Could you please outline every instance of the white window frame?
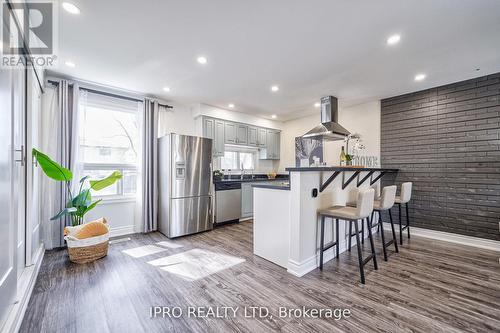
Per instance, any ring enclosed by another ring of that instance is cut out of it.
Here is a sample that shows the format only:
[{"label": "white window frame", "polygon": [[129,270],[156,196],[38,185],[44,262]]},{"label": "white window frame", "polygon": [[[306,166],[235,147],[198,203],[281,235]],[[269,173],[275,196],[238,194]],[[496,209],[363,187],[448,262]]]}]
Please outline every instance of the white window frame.
[{"label": "white window frame", "polygon": [[[99,170],[109,170],[110,175],[114,171],[119,171],[122,175],[124,171],[134,171],[138,173],[138,167],[132,164],[112,164],[108,163],[104,164],[98,163],[83,163],[83,171],[86,175],[86,171]],[[125,195],[123,192],[123,180],[117,181],[117,194],[108,195],[104,195],[94,194],[93,197],[97,199],[102,199],[104,203],[104,201],[135,201],[138,194],[136,193],[135,195],[129,194]]]},{"label": "white window frame", "polygon": [[[243,153],[248,153],[252,154],[253,158],[253,169],[244,169],[247,170],[255,170],[257,165],[257,155],[258,151],[250,149],[243,149],[239,147],[228,146],[226,145],[225,151],[238,153],[237,154],[237,168],[235,169],[228,169],[231,170],[240,170],[241,162],[240,154]],[[225,157],[221,157],[220,163],[222,169],[222,159]]]}]

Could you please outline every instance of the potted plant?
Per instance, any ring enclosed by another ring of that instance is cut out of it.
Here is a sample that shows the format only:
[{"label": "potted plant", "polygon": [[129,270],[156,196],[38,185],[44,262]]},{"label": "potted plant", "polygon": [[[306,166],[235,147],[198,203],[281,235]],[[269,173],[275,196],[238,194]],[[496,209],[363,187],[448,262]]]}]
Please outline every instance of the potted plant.
[{"label": "potted plant", "polygon": [[[84,215],[97,206],[102,199],[92,201],[91,190],[98,191],[112,185],[123,177],[119,171],[113,171],[107,178],[96,180],[90,180],[88,175],[79,180],[80,187],[77,193],[73,193],[71,189],[71,182],[73,178],[73,173],[68,169],[63,167],[49,157],[45,154],[33,148],[32,154],[47,177],[57,181],[64,182],[68,194],[69,200],[64,208],[49,220],[55,220],[67,215],[70,215],[72,227],[75,227],[84,224]],[[65,237],[71,261],[79,263],[89,262],[107,255],[109,234],[107,231],[104,235],[84,239],[80,240],[74,237]],[[90,186],[86,187],[87,179]]]}]

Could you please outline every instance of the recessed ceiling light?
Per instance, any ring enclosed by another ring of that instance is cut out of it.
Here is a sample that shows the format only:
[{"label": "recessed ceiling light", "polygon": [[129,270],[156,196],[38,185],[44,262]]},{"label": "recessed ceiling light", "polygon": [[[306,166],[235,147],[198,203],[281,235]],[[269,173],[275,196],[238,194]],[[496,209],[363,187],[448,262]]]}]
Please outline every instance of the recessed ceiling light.
[{"label": "recessed ceiling light", "polygon": [[170,90],[170,87],[166,86],[162,88],[164,89],[163,90],[166,92],[170,92],[171,88]]},{"label": "recessed ceiling light", "polygon": [[320,103],[319,102],[315,102],[317,103],[314,103],[314,107],[320,107]]},{"label": "recessed ceiling light", "polygon": [[73,68],[77,65],[76,64],[70,61],[66,61],[65,64],[67,66]]},{"label": "recessed ceiling light", "polygon": [[421,81],[425,79],[426,77],[426,75],[424,74],[417,74],[414,78],[415,81]]},{"label": "recessed ceiling light", "polygon": [[399,34],[397,34],[390,36],[387,40],[387,44],[389,45],[393,45],[398,43],[400,41],[401,37]]},{"label": "recessed ceiling light", "polygon": [[274,85],[271,87],[271,91],[275,92],[279,91],[279,87],[277,85]]},{"label": "recessed ceiling light", "polygon": [[201,64],[206,64],[208,60],[207,59],[205,56],[200,56],[197,58],[197,62]]},{"label": "recessed ceiling light", "polygon": [[228,106],[229,108],[233,108],[236,106],[232,103],[229,103]]},{"label": "recessed ceiling light", "polygon": [[67,12],[77,15],[80,14],[80,9],[75,5],[69,2],[64,2],[63,1],[62,6]]},{"label": "recessed ceiling light", "polygon": [[278,118],[277,117],[277,115],[274,114],[270,116],[273,118],[274,119]]}]

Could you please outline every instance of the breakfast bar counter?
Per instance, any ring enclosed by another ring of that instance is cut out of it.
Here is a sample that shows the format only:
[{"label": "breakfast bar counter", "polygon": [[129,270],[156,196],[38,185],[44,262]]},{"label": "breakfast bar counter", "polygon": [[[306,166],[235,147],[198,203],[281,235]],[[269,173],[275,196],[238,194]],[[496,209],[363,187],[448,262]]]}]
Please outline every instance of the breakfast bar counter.
[{"label": "breakfast bar counter", "polygon": [[[287,269],[289,273],[298,276],[302,276],[319,266],[319,218],[317,214],[317,210],[336,205],[344,206],[347,201],[355,201],[358,190],[377,185],[383,176],[397,173],[398,169],[354,167],[356,166],[338,167],[293,167],[284,169],[290,173],[290,184],[288,190],[266,187],[254,187],[254,253],[270,261]],[[347,230],[342,222],[339,229],[340,249],[341,253],[347,250]],[[334,235],[333,224],[328,217],[325,226],[326,243],[333,240]],[[324,262],[331,260],[334,256],[334,248],[324,252]]]}]

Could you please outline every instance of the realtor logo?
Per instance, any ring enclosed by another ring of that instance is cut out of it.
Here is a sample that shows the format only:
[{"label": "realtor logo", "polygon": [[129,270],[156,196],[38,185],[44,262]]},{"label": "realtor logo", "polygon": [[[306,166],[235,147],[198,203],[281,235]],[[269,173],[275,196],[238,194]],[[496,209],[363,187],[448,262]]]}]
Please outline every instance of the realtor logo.
[{"label": "realtor logo", "polygon": [[2,31],[2,66],[13,66],[26,65],[31,63],[41,66],[50,66],[55,59],[54,52],[54,34],[55,30],[54,21],[54,5],[50,2],[33,2],[4,2],[2,5],[2,16],[3,20]]}]

